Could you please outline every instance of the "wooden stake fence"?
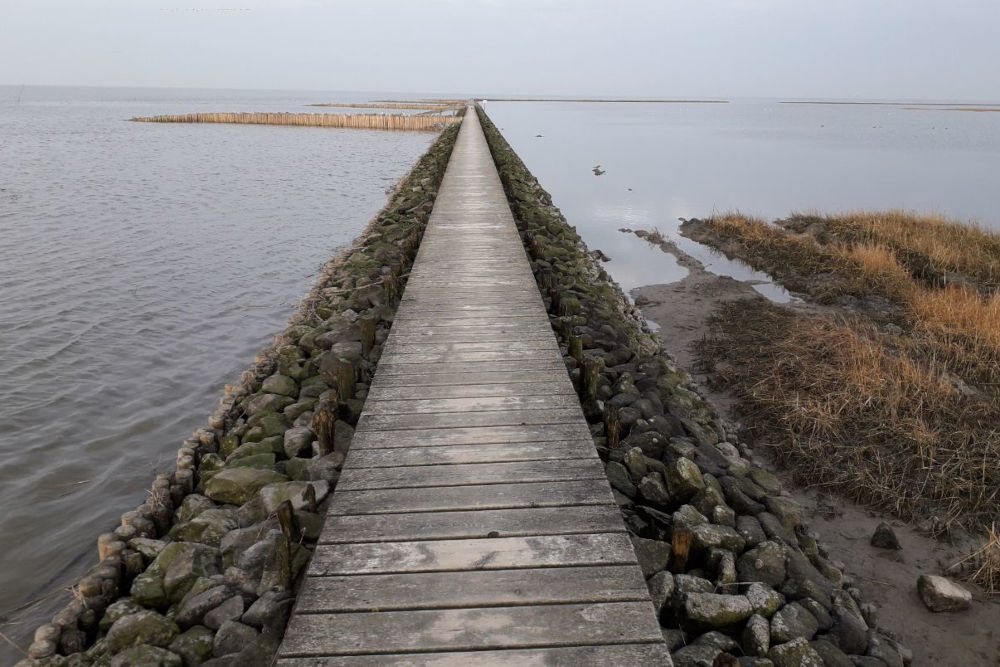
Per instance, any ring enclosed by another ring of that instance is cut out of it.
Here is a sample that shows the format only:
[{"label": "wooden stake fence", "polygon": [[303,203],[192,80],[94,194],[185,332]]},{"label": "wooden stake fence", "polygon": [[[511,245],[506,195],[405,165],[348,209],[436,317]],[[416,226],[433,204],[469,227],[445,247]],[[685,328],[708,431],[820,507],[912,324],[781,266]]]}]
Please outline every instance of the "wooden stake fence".
[{"label": "wooden stake fence", "polygon": [[211,112],[177,115],[167,115],[131,118],[136,122],[181,123],[212,123],[278,125],[386,130],[438,131],[448,124],[462,121],[460,116],[421,116],[393,114],[314,114],[310,113]]},{"label": "wooden stake fence", "polygon": [[383,109],[408,110],[412,109],[419,110],[447,111],[462,108],[464,108],[464,103],[407,103],[385,102],[387,103],[320,103],[306,105],[313,107],[340,108],[360,108]]}]

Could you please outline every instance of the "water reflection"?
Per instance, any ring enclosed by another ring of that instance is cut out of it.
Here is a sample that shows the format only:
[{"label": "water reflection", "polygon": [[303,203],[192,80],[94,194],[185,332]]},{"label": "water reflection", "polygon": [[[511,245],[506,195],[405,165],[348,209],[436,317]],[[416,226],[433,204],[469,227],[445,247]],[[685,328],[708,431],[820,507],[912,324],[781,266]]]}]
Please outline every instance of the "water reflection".
[{"label": "water reflection", "polygon": [[[591,248],[599,248],[612,258],[606,268],[626,291],[641,285],[678,281],[687,274],[674,258],[638,238],[616,231],[621,227],[656,229],[714,272],[741,280],[767,281],[767,277],[678,235],[678,220],[735,210],[773,220],[795,211],[835,212],[856,209],[901,208],[974,220],[1000,230],[1000,216],[993,193],[994,174],[1000,173],[1000,114],[976,114],[956,112],[919,113],[892,106],[792,105],[769,100],[734,100],[729,104],[604,104],[541,102],[489,102],[489,115]],[[754,288],[776,301],[791,298],[779,287],[761,283]],[[599,164],[606,173],[596,177],[591,168]]]}]

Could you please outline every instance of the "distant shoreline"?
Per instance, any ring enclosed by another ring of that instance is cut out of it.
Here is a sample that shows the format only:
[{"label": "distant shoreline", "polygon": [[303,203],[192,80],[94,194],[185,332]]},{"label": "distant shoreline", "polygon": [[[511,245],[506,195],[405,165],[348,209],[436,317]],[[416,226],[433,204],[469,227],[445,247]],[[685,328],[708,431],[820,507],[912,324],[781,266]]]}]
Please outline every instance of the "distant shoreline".
[{"label": "distant shoreline", "polygon": [[929,103],[911,102],[862,101],[813,101],[792,100],[777,102],[781,104],[814,105],[844,105],[867,106],[893,106],[913,109],[936,108],[948,110],[963,110],[975,108],[989,108],[987,110],[1000,110],[1000,105],[993,103],[974,103],[940,102]]},{"label": "distant shoreline", "polygon": [[563,98],[537,98],[533,97],[525,98],[515,98],[500,97],[493,98],[489,101],[510,102],[562,102],[585,103],[665,103],[688,104],[728,104],[730,100],[676,99],[612,99],[590,98],[575,98],[571,99]]},{"label": "distant shoreline", "polygon": [[[641,99],[637,98],[629,99],[601,98],[565,98],[543,97],[489,97],[486,101],[503,102],[561,102],[584,103],[665,103],[688,104],[728,104],[730,100],[694,99]],[[413,102],[412,100],[375,100],[375,102],[393,104]],[[418,100],[419,103],[440,104],[440,100]]]}]

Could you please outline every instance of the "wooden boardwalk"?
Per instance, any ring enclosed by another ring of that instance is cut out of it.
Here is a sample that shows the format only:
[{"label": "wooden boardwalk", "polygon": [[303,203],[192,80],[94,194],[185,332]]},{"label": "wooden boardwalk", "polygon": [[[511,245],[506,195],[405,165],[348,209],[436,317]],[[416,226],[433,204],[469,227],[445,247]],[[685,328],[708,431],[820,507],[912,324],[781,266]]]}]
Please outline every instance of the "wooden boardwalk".
[{"label": "wooden boardwalk", "polygon": [[279,653],[280,666],[337,665],[656,665],[670,664],[647,589],[561,356],[477,117],[471,108],[465,119],[354,438],[319,541]]}]

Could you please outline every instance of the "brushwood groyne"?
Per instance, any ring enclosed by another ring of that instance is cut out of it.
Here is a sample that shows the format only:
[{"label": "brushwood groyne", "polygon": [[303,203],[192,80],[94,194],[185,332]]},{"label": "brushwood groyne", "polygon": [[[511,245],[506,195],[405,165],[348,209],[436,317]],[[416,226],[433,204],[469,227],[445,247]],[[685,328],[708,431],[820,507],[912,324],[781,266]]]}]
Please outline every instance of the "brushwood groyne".
[{"label": "brushwood groyne", "polygon": [[[752,463],[741,440],[699,395],[690,378],[665,354],[638,314],[480,108],[463,123],[464,139],[453,154],[458,126],[447,128],[352,247],[328,265],[295,320],[226,393],[207,424],[181,445],[173,471],[156,478],[147,500],[98,540],[99,563],[74,587],[74,597],[51,623],[39,628],[24,665],[236,665],[377,664],[775,665],[905,665],[910,652],[878,629],[878,609],[866,602],[775,477]],[[469,138],[481,127],[495,170],[485,171]],[[560,578],[574,569],[602,575]]]},{"label": "brushwood groyne", "polygon": [[461,116],[384,114],[348,114],[292,113],[233,112],[205,112],[177,115],[163,115],[147,117],[136,117],[129,120],[136,122],[161,123],[210,123],[295,126],[338,128],[414,131],[439,131],[444,127],[461,121]]}]

